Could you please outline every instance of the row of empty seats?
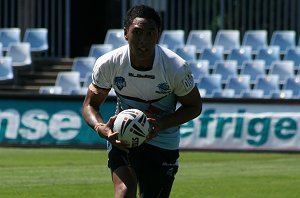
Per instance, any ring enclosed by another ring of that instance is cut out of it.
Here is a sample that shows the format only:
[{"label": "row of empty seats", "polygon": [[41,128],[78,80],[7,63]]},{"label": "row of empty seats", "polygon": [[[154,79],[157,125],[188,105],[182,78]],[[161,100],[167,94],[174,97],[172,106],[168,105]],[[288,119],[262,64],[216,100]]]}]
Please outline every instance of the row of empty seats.
[{"label": "row of empty seats", "polygon": [[[300,85],[298,86],[300,79],[299,73],[300,59],[300,49],[295,46],[287,48],[284,54],[281,54],[279,45],[268,45],[268,42],[263,42],[266,44],[258,48],[258,44],[234,45],[229,49],[222,45],[216,45],[211,42],[207,45],[201,45],[203,48],[199,51],[195,45],[197,41],[193,41],[193,45],[187,45],[188,42],[183,42],[183,47],[170,48],[189,61],[195,79],[198,87],[203,97],[259,98],[296,98],[300,96]],[[95,62],[98,57],[114,49],[128,43],[124,38],[124,34],[122,29],[114,29],[107,32],[104,43],[91,45],[88,55],[85,57],[75,57],[73,63],[71,73],[76,73],[76,77],[68,78],[77,81],[75,86],[66,86],[73,89],[72,90],[65,88],[58,82],[61,77],[58,74],[57,81],[54,87],[40,88],[54,90],[54,88],[61,87],[56,94],[85,94],[88,85],[91,81],[91,73]],[[211,32],[207,30],[195,31],[190,32],[191,35],[195,33],[207,33],[208,37],[202,36],[205,41],[211,41]],[[171,47],[162,41],[168,37],[163,33],[159,44],[169,48]],[[180,41],[178,44],[178,36],[174,36],[174,40],[171,42],[173,46],[181,46]],[[197,58],[192,58],[184,57],[184,53],[194,57],[195,52],[201,55]],[[273,52],[276,52],[276,58],[265,58],[262,52],[267,56],[272,56]],[[266,31],[257,31],[260,32],[264,32],[264,41],[268,41]],[[245,33],[250,35],[256,31],[249,31]],[[174,50],[182,48],[182,52]],[[251,40],[250,37],[245,40]],[[194,53],[188,53],[189,50]],[[224,31],[228,33],[232,31]],[[293,52],[293,55],[288,53]]]},{"label": "row of empty seats", "polygon": [[20,28],[0,28],[0,82],[6,81],[4,82],[13,80],[14,76],[13,68],[16,67],[29,66],[32,62],[32,53],[38,53],[42,52],[47,51],[49,47],[48,44],[48,30],[45,28],[30,28],[26,29],[23,37],[22,37]]},{"label": "row of empty seats", "polygon": [[297,45],[300,46],[300,37],[298,40],[296,37],[296,32],[293,30],[275,31],[272,33],[270,41],[268,41],[268,32],[265,30],[249,30],[244,33],[244,35],[241,35],[239,30],[219,30],[214,39],[211,30],[193,30],[189,31],[185,42],[186,33],[182,30],[163,30],[159,43],[166,45],[170,49],[174,50],[178,47],[182,47],[186,45],[194,45],[200,54],[204,48],[210,48],[214,46],[223,46],[224,50],[224,53],[229,53],[231,49],[238,48],[242,46],[251,46],[253,53],[257,53],[260,48],[265,48],[268,46],[277,46],[280,48],[280,52],[283,53],[290,48],[295,48]]}]

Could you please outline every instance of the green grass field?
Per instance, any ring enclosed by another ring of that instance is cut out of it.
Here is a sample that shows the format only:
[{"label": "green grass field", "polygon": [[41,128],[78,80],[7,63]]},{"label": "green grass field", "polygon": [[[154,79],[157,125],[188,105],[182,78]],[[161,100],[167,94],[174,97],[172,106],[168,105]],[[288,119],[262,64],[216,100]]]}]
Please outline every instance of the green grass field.
[{"label": "green grass field", "polygon": [[[258,198],[296,198],[300,197],[300,154],[258,153],[235,153],[213,152],[186,152],[181,152],[180,163],[180,169],[175,181],[171,195],[172,198],[201,198],[205,197],[214,198],[241,198],[245,197]],[[109,171],[106,165],[107,158],[105,150],[56,149],[3,148],[0,148],[0,198],[34,198],[38,197],[45,198],[104,198],[113,197],[113,189]]]}]

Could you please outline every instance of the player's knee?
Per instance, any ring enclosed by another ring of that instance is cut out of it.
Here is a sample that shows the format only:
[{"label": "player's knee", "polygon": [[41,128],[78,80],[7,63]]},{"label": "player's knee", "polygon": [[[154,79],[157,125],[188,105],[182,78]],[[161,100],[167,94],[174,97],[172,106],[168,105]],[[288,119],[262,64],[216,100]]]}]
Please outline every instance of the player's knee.
[{"label": "player's knee", "polygon": [[114,197],[123,198],[135,198],[136,196],[137,190],[136,186],[129,184],[125,184],[123,183],[121,184],[117,186],[116,185],[115,194],[116,196]]}]

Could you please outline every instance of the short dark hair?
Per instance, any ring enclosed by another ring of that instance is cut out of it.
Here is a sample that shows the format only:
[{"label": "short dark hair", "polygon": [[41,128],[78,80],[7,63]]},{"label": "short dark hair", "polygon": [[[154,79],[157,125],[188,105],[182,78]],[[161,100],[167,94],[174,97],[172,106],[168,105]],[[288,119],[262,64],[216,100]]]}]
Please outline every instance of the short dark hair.
[{"label": "short dark hair", "polygon": [[137,5],[128,10],[127,14],[124,21],[124,28],[129,28],[135,18],[139,17],[140,18],[145,18],[154,20],[159,31],[161,30],[161,19],[159,14],[151,7],[144,5]]}]

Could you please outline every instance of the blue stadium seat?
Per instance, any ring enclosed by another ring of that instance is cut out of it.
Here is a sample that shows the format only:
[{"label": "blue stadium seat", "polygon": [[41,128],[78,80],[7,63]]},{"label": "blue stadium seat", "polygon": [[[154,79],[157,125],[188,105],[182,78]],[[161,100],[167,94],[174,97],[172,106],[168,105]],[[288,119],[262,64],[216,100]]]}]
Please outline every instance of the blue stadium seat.
[{"label": "blue stadium seat", "polygon": [[3,45],[0,41],[0,58],[4,57],[3,56]]},{"label": "blue stadium seat", "polygon": [[254,60],[252,61],[248,61],[244,62],[240,71],[240,74],[247,75],[251,76],[250,77],[250,83],[254,83],[257,78],[257,77],[261,76],[262,77],[266,76],[265,61],[263,60]]},{"label": "blue stadium seat", "polygon": [[283,83],[287,78],[292,77],[292,78],[295,76],[294,71],[294,62],[292,61],[273,61],[270,67],[269,74],[275,74],[279,76],[279,83],[283,84]]},{"label": "blue stadium seat", "polygon": [[222,83],[224,83],[230,78],[228,77],[237,76],[238,74],[237,61],[233,60],[227,60],[225,61],[220,61],[216,62],[213,68],[213,69],[212,73],[216,74],[220,74],[221,76]]},{"label": "blue stadium seat", "polygon": [[14,43],[18,43],[21,42],[21,29],[19,28],[0,28],[0,43],[2,43],[3,47],[3,51],[8,51],[9,45]]},{"label": "blue stadium seat", "polygon": [[251,46],[252,50],[252,54],[257,54],[259,49],[264,48],[266,48],[268,45],[268,34],[266,30],[249,30],[245,32],[242,41],[242,45],[249,46]]},{"label": "blue stadium seat", "polygon": [[76,71],[68,71],[66,72],[59,72],[58,74],[55,82],[55,86],[60,86],[62,89],[62,94],[69,95],[71,94],[72,90],[79,89],[80,89],[81,86],[80,81],[80,73]]},{"label": "blue stadium seat", "polygon": [[251,89],[249,90],[245,90],[241,92],[241,98],[264,98],[264,91],[259,89]]},{"label": "blue stadium seat", "polygon": [[270,42],[270,45],[279,46],[280,50],[280,53],[283,54],[285,53],[287,49],[291,48],[295,48],[296,44],[296,32],[293,30],[287,30],[283,31],[274,31],[272,34]]},{"label": "blue stadium seat", "polygon": [[264,91],[264,97],[270,97],[271,92],[275,92],[280,90],[279,87],[279,76],[277,75],[268,75],[264,77],[258,77],[256,83],[254,85],[254,89],[260,89]]},{"label": "blue stadium seat", "polygon": [[42,52],[48,50],[49,46],[48,45],[48,29],[46,28],[29,28],[25,30],[24,39],[23,37],[23,42],[26,42],[30,43],[30,50],[33,52]]},{"label": "blue stadium seat", "polygon": [[229,60],[236,60],[239,68],[241,68],[242,64],[246,61],[250,61],[253,60],[252,55],[252,48],[249,46],[242,46],[239,48],[235,48],[231,50],[226,59]]},{"label": "blue stadium seat", "polygon": [[215,98],[235,98],[235,91],[232,89],[223,89],[219,90],[214,90],[212,94],[212,97]]},{"label": "blue stadium seat", "polygon": [[299,98],[300,94],[300,76],[296,76],[292,78],[287,78],[283,85],[283,90],[291,90],[294,98]]},{"label": "blue stadium seat", "polygon": [[293,48],[287,49],[286,53],[284,55],[283,60],[287,60],[294,61],[295,69],[298,70],[300,69],[300,47],[297,47]]},{"label": "blue stadium seat", "polygon": [[219,74],[212,74],[208,76],[203,76],[200,80],[199,84],[198,85],[198,89],[202,89],[206,90],[206,96],[208,97],[212,97],[213,90],[214,91],[221,90],[222,88],[221,75]]},{"label": "blue stadium seat", "polygon": [[209,74],[209,64],[207,60],[201,60],[197,61],[194,61],[189,63],[190,68],[192,72],[195,82],[199,82],[200,78],[202,78],[204,76],[208,76]]},{"label": "blue stadium seat", "polygon": [[202,53],[204,48],[211,48],[212,46],[212,31],[210,30],[191,30],[188,35],[188,37],[186,43],[188,45],[195,45],[196,47],[196,52],[200,54]]},{"label": "blue stadium seat", "polygon": [[0,57],[0,83],[7,82],[11,82],[14,78],[13,68],[12,63],[12,58],[10,57]]},{"label": "blue stadium seat", "polygon": [[163,30],[159,41],[159,44],[163,44],[167,46],[169,49],[173,50],[177,47],[181,47],[185,45],[185,34],[184,30]]},{"label": "blue stadium seat", "polygon": [[174,52],[180,56],[182,58],[188,62],[196,61],[197,59],[196,46],[192,45],[184,45],[186,46],[176,47],[175,46]]},{"label": "blue stadium seat", "polygon": [[19,42],[21,43],[16,43],[10,44],[8,48],[7,55],[8,56],[12,58],[12,65],[16,67],[27,66],[28,66],[32,64],[31,52],[30,48],[30,44],[25,42]]},{"label": "blue stadium seat", "polygon": [[214,65],[217,61],[224,61],[224,48],[221,46],[215,46],[211,48],[205,48],[204,47],[203,52],[200,56],[200,60],[208,60],[209,62],[209,67],[212,69]]},{"label": "blue stadium seat", "polygon": [[92,44],[89,51],[89,55],[87,56],[92,57],[96,59],[108,52],[112,51],[114,48],[112,44]]},{"label": "blue stadium seat", "polygon": [[232,49],[235,48],[240,48],[240,34],[239,30],[219,30],[217,33],[216,38],[215,36],[214,46],[223,46],[224,48],[224,52],[225,54],[229,54]]},{"label": "blue stadium seat", "polygon": [[122,29],[109,29],[105,35],[104,44],[111,44],[113,47],[115,49],[127,44],[128,43],[126,39],[124,37],[124,30]]},{"label": "blue stadium seat", "polygon": [[265,62],[265,68],[268,69],[273,61],[277,61],[281,60],[280,55],[280,51],[279,46],[269,46],[266,48],[262,48],[260,49],[255,57],[256,60],[264,60]]},{"label": "blue stadium seat", "polygon": [[292,90],[278,90],[280,91],[271,92],[270,97],[270,98],[275,99],[291,99],[293,98],[293,94]]},{"label": "blue stadium seat", "polygon": [[62,94],[62,87],[58,86],[41,86],[39,89],[39,94],[51,94],[58,95]]},{"label": "blue stadium seat", "polygon": [[248,75],[240,75],[238,76],[234,76],[229,78],[225,85],[225,88],[228,89],[233,89],[235,93],[236,97],[240,97],[242,91],[247,91],[251,89],[250,78],[250,76]]},{"label": "blue stadium seat", "polygon": [[72,71],[76,71],[80,73],[80,80],[82,83],[84,82],[87,75],[87,74],[92,73],[92,70],[96,60],[94,57],[77,57],[75,58],[74,58],[72,66]]}]

